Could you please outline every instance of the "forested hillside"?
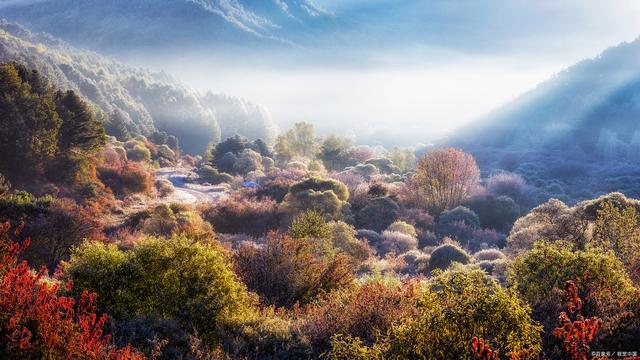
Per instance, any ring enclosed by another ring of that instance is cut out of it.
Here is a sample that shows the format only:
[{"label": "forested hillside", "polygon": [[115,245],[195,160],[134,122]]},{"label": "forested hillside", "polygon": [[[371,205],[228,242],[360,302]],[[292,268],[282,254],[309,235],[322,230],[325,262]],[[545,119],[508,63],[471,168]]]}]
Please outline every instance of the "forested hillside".
[{"label": "forested hillside", "polygon": [[203,152],[208,143],[220,141],[221,133],[233,135],[237,132],[253,138],[274,139],[277,130],[266,110],[260,106],[241,99],[223,95],[202,95],[164,74],[130,67],[91,52],[74,48],[64,42],[44,34],[35,34],[19,25],[4,21],[0,23],[0,61],[17,61],[37,70],[61,88],[74,90],[92,103],[99,111],[98,115],[105,124],[108,132],[122,121],[129,132],[150,136],[157,130],[177,136],[183,149],[194,154]]}]

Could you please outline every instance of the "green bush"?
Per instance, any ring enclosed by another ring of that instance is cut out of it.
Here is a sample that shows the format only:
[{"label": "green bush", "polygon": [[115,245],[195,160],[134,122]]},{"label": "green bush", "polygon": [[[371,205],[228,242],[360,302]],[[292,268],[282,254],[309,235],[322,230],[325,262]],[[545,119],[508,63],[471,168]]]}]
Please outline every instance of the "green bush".
[{"label": "green bush", "polygon": [[344,201],[346,202],[349,198],[349,193],[346,185],[341,182],[337,180],[331,179],[322,179],[315,177],[310,178],[295,184],[290,188],[290,194],[294,194],[308,190],[312,190],[317,192],[332,191],[340,201]]},{"label": "green bush", "polygon": [[480,222],[483,227],[501,230],[506,230],[510,229],[513,223],[517,220],[520,215],[520,206],[511,198],[507,196],[499,196],[495,197],[491,196],[486,196],[488,197],[477,198],[471,201],[470,208],[479,215]]},{"label": "green bush", "polygon": [[127,158],[130,160],[140,162],[150,162],[151,158],[151,153],[149,149],[143,144],[136,144],[132,147],[127,149]]},{"label": "green bush", "polygon": [[118,318],[129,319],[155,313],[164,319],[177,319],[188,327],[192,327],[210,341],[215,341],[215,328],[233,316],[238,316],[249,310],[250,298],[245,287],[231,270],[231,263],[219,245],[213,242],[206,243],[193,241],[186,235],[173,235],[170,239],[151,237],[144,238],[128,251],[119,250],[116,246],[93,242],[88,242],[76,248],[64,270],[64,277],[74,283],[74,292],[91,291],[98,293],[98,308]]},{"label": "green bush", "polygon": [[233,177],[229,174],[220,172],[216,169],[209,165],[203,165],[197,172],[201,181],[216,185],[222,183],[227,183],[232,181]]},{"label": "green bush", "polygon": [[457,262],[463,264],[469,263],[470,259],[469,255],[465,251],[459,247],[455,245],[449,244],[443,244],[435,249],[430,256],[429,266],[429,270],[432,271],[436,269],[447,269],[452,263]]},{"label": "green bush", "polygon": [[545,330],[550,331],[556,324],[558,313],[563,310],[564,298],[564,286],[566,281],[574,281],[587,292],[583,298],[583,313],[585,317],[598,316],[607,324],[617,317],[620,310],[632,299],[638,295],[621,261],[611,252],[605,252],[598,250],[575,251],[562,245],[543,242],[536,242],[533,249],[520,255],[514,260],[509,269],[508,278],[509,283],[513,284],[523,299],[529,303],[534,310],[534,316],[545,325]]},{"label": "green bush", "polygon": [[501,354],[526,352],[521,359],[536,359],[540,356],[542,328],[532,320],[529,307],[519,299],[516,293],[503,287],[480,270],[457,268],[439,274],[428,283],[427,288],[420,293],[416,303],[418,314],[402,318],[389,334],[371,346],[367,346],[360,339],[338,336],[333,339],[333,345],[328,357],[334,359],[469,359],[474,358],[471,342],[473,337],[481,338],[489,342]]}]

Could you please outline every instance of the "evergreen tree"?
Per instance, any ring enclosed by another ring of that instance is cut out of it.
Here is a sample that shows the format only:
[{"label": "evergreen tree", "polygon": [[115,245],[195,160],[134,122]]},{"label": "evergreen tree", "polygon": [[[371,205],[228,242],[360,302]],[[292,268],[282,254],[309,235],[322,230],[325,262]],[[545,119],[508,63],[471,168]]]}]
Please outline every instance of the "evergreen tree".
[{"label": "evergreen tree", "polygon": [[91,153],[97,151],[105,142],[105,134],[103,126],[96,118],[93,112],[85,102],[77,95],[72,91],[63,92],[58,91],[55,96],[56,108],[58,113],[62,120],[58,141],[59,151],[66,152],[72,149],[80,150],[83,153]]}]

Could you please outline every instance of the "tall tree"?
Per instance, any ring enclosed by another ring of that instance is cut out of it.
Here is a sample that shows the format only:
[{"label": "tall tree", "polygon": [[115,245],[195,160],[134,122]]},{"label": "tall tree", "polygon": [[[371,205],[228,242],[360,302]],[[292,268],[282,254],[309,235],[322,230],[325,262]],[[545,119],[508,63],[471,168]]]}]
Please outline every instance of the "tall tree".
[{"label": "tall tree", "polygon": [[423,206],[438,213],[459,205],[469,197],[472,190],[478,183],[480,172],[473,156],[453,148],[446,148],[433,151],[426,154],[421,158],[416,168],[416,172],[409,181],[409,187],[413,190],[416,197]]},{"label": "tall tree", "polygon": [[58,91],[55,96],[56,108],[57,112],[62,119],[58,140],[58,147],[60,152],[66,152],[72,149],[78,150],[84,153],[91,153],[97,151],[105,142],[105,134],[103,126],[96,118],[94,113],[82,99],[72,91]]},{"label": "tall tree", "polygon": [[0,168],[7,176],[18,173],[25,174],[42,171],[46,162],[54,158],[57,152],[57,137],[62,122],[55,110],[55,105],[53,99],[53,90],[48,86],[46,81],[36,72],[30,71],[23,66],[13,63],[0,64],[0,155]]}]

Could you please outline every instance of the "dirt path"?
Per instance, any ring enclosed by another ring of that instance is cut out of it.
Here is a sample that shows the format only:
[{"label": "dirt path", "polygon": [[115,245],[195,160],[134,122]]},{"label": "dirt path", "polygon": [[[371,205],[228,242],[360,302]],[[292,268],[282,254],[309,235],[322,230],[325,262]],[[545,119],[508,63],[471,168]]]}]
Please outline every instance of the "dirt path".
[{"label": "dirt path", "polygon": [[167,179],[173,184],[175,189],[173,193],[164,198],[160,199],[163,202],[183,203],[190,204],[214,202],[222,201],[228,197],[228,188],[221,185],[204,185],[196,184],[192,182],[195,177],[193,173],[186,169],[182,168],[161,168],[156,171],[156,179]]}]

